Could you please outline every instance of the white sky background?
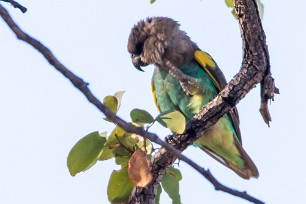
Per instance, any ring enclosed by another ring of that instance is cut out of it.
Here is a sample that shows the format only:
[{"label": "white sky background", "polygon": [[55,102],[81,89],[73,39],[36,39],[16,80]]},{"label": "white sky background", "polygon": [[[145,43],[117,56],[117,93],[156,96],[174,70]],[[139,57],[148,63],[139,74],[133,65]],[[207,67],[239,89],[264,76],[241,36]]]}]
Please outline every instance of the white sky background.
[{"label": "white sky background", "polygon": [[[71,148],[80,138],[93,131],[109,131],[114,127],[103,120],[103,115],[95,108],[60,74],[33,48],[17,39],[1,19],[0,22],[0,70],[1,76],[0,97],[0,204],[14,204],[95,203],[108,203],[106,191],[109,175],[113,169],[118,169],[113,160],[99,163],[84,173],[71,177],[66,166],[66,158]],[[19,2],[28,8],[26,15],[2,2],[21,28],[48,46],[64,65],[88,82],[93,93],[101,99],[105,96],[122,90],[126,90],[119,115],[125,119],[129,119],[129,111],[136,107],[148,110],[151,114],[158,115],[151,96],[150,83],[153,67],[147,67],[144,74],[134,69],[127,51],[127,40],[131,28],[139,20],[149,16],[167,16],[179,21],[182,27],[199,46],[213,56],[229,80],[238,72],[241,62],[241,43],[239,27],[223,0],[159,0],[151,6],[148,0],[85,1],[59,0],[34,0]],[[283,203],[306,203],[305,122],[305,63],[306,31],[305,27],[306,11],[306,3],[302,0],[289,0],[271,1],[263,0],[265,7],[263,23],[269,47],[273,75],[282,95],[277,95],[270,108],[273,120],[270,129],[265,125],[258,111],[260,103],[259,87],[253,90],[238,106],[240,112],[241,126],[244,147],[256,164],[260,172],[259,179],[244,180],[196,148],[191,147],[184,153],[202,166],[209,169],[223,184],[239,190],[245,190],[250,194],[270,204]],[[240,204],[249,202],[222,192],[216,192],[210,183],[189,166],[180,162],[183,179],[180,186],[182,203],[215,203]],[[163,138],[168,132],[159,127],[151,129]],[[170,198],[163,192],[161,203],[171,203]]]}]

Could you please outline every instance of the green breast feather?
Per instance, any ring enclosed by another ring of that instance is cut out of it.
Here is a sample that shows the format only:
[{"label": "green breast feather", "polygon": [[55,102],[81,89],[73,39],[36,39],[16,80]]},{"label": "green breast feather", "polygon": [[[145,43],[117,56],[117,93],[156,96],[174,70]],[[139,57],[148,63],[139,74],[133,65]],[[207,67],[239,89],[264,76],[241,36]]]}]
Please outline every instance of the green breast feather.
[{"label": "green breast feather", "polygon": [[[221,71],[221,75],[212,72],[208,69],[213,69],[215,65],[210,56],[203,52],[199,51],[204,57],[200,63],[194,62],[185,65],[180,69],[184,74],[193,77],[201,88],[202,92],[192,96],[187,95],[182,88],[178,80],[173,77],[166,71],[156,68],[153,75],[152,82],[153,93],[157,107],[162,112],[170,110],[178,110],[182,112],[188,121],[196,114],[210,101],[215,98],[219,91],[226,83],[225,79]],[[252,176],[257,176],[256,173],[243,169],[247,167],[245,160],[249,160],[248,156],[242,148],[234,128],[231,117],[227,114],[226,114],[201,137],[193,144],[199,147],[223,164],[227,166],[244,178],[248,178]],[[251,165],[253,164],[251,160]]]},{"label": "green breast feather", "polygon": [[183,90],[179,82],[169,74],[166,71],[160,70],[157,67],[154,73],[152,81],[154,85],[156,97],[156,101],[158,106],[162,112],[169,110],[180,110],[185,116],[187,120],[190,120],[200,109],[217,95],[217,91],[211,79],[203,69],[196,63],[192,63],[186,65],[181,69],[183,73],[190,76],[195,78],[197,82],[203,90],[203,95],[187,96]]}]

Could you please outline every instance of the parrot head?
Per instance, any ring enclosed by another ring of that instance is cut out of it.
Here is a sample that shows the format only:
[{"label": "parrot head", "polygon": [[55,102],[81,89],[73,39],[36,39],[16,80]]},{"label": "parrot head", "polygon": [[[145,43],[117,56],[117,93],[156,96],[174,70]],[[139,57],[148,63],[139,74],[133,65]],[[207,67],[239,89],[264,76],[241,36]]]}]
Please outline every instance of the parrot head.
[{"label": "parrot head", "polygon": [[133,27],[129,36],[128,43],[128,51],[131,55],[132,61],[134,67],[141,71],[144,71],[140,68],[146,66],[150,64],[153,64],[157,66],[166,68],[165,64],[165,60],[169,60],[176,63],[175,65],[179,66],[193,57],[193,51],[198,47],[190,39],[185,32],[180,30],[179,27],[180,26],[177,22],[170,18],[164,17],[153,17],[140,21]]}]

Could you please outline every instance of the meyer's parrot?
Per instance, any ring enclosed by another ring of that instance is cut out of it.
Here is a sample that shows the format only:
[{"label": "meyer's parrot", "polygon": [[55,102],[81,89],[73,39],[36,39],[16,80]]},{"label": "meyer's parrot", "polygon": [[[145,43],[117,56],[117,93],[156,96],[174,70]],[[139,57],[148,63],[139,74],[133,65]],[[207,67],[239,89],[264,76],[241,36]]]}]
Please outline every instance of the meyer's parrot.
[{"label": "meyer's parrot", "polygon": [[[197,45],[192,41],[186,33],[179,28],[179,24],[171,18],[163,17],[152,17],[137,23],[132,29],[128,41],[128,50],[131,56],[133,64],[137,69],[142,71],[141,67],[151,64],[156,65],[152,79],[152,89],[155,102],[159,111],[161,112],[178,110],[185,116],[188,121],[196,114],[223,89],[227,82],[222,72],[209,54],[199,49]],[[255,165],[241,145],[241,138],[239,126],[239,119],[237,109],[233,108],[230,112],[219,119],[216,124],[211,127],[198,139],[193,144],[199,147],[211,156],[232,170],[244,179],[248,179],[251,177],[258,177],[259,173]]]}]

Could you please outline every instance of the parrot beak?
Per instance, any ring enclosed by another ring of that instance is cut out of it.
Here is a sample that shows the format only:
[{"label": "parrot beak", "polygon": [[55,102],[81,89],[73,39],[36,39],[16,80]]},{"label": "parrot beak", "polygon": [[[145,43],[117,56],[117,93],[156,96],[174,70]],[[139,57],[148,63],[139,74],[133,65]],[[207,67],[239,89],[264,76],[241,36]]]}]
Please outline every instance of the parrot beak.
[{"label": "parrot beak", "polygon": [[142,62],[140,57],[136,55],[132,55],[131,58],[132,58],[132,62],[135,68],[140,71],[144,72],[145,71],[141,69],[141,66],[145,66],[147,65]]},{"label": "parrot beak", "polygon": [[142,67],[138,65],[133,63],[134,67],[138,70],[144,72],[144,70],[140,68]]}]

